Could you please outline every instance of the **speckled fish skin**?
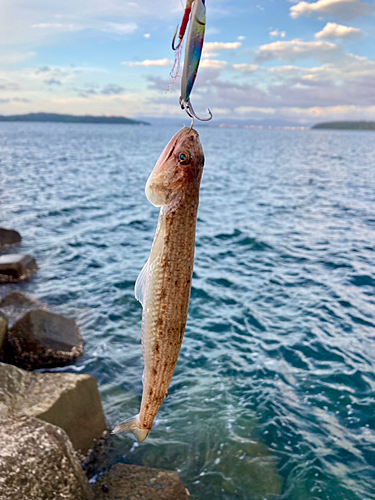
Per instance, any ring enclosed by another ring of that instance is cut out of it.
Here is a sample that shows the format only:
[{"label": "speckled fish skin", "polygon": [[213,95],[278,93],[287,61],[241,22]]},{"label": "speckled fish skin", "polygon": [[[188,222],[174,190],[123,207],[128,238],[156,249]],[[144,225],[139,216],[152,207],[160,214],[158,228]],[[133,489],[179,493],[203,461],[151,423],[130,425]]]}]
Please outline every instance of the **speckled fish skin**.
[{"label": "speckled fish skin", "polygon": [[135,291],[137,299],[143,304],[142,327],[142,345],[145,369],[141,408],[138,415],[115,427],[114,433],[131,431],[139,442],[144,441],[152,428],[154,419],[164,399],[168,394],[168,388],[174,372],[181,346],[188,314],[195,249],[195,236],[200,184],[204,163],[204,156],[198,133],[194,129],[184,128],[173,137],[161,155],[146,185],[146,197],[156,206],[161,207],[158,224],[149,259],[143,269],[137,281]]}]

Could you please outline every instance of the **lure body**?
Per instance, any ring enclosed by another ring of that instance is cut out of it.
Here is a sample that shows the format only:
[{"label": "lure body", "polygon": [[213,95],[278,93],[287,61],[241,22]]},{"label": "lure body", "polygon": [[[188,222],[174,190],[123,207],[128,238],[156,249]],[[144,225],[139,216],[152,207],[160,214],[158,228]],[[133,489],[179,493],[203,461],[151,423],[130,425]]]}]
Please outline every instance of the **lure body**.
[{"label": "lure body", "polygon": [[203,47],[206,22],[206,9],[204,0],[194,0],[191,16],[190,24],[186,44],[184,67],[181,82],[181,92],[180,103],[188,103],[197,74]]}]

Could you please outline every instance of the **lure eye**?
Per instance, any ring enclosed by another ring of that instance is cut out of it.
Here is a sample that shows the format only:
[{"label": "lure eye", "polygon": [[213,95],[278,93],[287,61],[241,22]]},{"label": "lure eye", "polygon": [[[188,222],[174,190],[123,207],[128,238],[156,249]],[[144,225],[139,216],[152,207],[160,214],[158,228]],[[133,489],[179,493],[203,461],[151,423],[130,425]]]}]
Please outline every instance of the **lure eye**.
[{"label": "lure eye", "polygon": [[189,152],[188,151],[184,151],[180,153],[178,158],[180,163],[182,164],[186,164],[190,163],[191,159],[191,156]]}]

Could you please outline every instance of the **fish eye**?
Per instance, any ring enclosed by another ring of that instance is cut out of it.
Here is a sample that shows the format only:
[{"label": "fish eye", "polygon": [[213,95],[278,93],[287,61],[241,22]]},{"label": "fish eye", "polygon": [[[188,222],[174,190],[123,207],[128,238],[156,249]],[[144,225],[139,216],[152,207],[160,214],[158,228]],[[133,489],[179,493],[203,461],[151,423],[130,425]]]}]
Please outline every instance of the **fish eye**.
[{"label": "fish eye", "polygon": [[191,156],[189,152],[187,151],[183,151],[179,154],[178,158],[180,163],[182,164],[186,164],[190,163],[191,159]]}]

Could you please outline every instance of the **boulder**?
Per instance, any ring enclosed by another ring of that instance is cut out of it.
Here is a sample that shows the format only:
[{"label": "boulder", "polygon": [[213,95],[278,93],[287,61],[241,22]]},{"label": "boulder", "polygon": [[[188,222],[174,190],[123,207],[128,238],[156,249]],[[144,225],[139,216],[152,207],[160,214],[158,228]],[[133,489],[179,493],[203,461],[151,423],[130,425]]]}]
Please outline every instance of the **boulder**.
[{"label": "boulder", "polygon": [[8,326],[8,322],[5,316],[1,313],[0,314],[0,356],[6,338]]},{"label": "boulder", "polygon": [[35,273],[38,268],[35,260],[32,256],[19,254],[6,254],[0,256],[0,283],[13,283],[22,282],[27,280]]},{"label": "boulder", "polygon": [[83,354],[84,348],[83,341],[79,329],[74,320],[40,309],[30,311],[14,324],[8,331],[7,341],[4,346],[3,359],[6,363],[13,364],[21,368],[28,370],[33,370],[39,368],[46,368],[64,366],[73,362]]},{"label": "boulder", "polygon": [[33,309],[47,309],[48,306],[29,294],[25,294],[18,291],[14,291],[9,293],[4,297],[0,301],[0,310],[8,320],[8,326],[9,328],[14,325],[17,321],[29,311]]},{"label": "boulder", "polygon": [[3,228],[0,228],[0,246],[12,244],[16,244],[21,242],[21,235],[16,231]]},{"label": "boulder", "polygon": [[19,309],[19,308],[24,309],[29,309],[36,308],[41,305],[40,301],[32,296],[18,291],[10,292],[4,297],[0,300],[0,309],[7,308],[11,308],[11,307]]},{"label": "boulder", "polygon": [[0,494],[1,500],[48,500],[52,499],[77,500],[92,500],[93,496],[87,479],[81,468],[71,443],[66,433],[60,428],[32,417],[21,416],[23,417],[11,418],[0,421]]},{"label": "boulder", "polygon": [[186,500],[190,499],[190,494],[183,484],[177,472],[151,468],[135,465],[117,464],[109,472],[94,485],[93,489],[96,500],[182,500]]},{"label": "boulder", "polygon": [[58,373],[32,373],[4,363],[0,363],[0,419],[12,416],[26,415],[35,417],[60,427],[65,430],[76,449],[86,453],[102,435],[106,428],[106,424],[96,380],[89,375],[84,374]]}]

